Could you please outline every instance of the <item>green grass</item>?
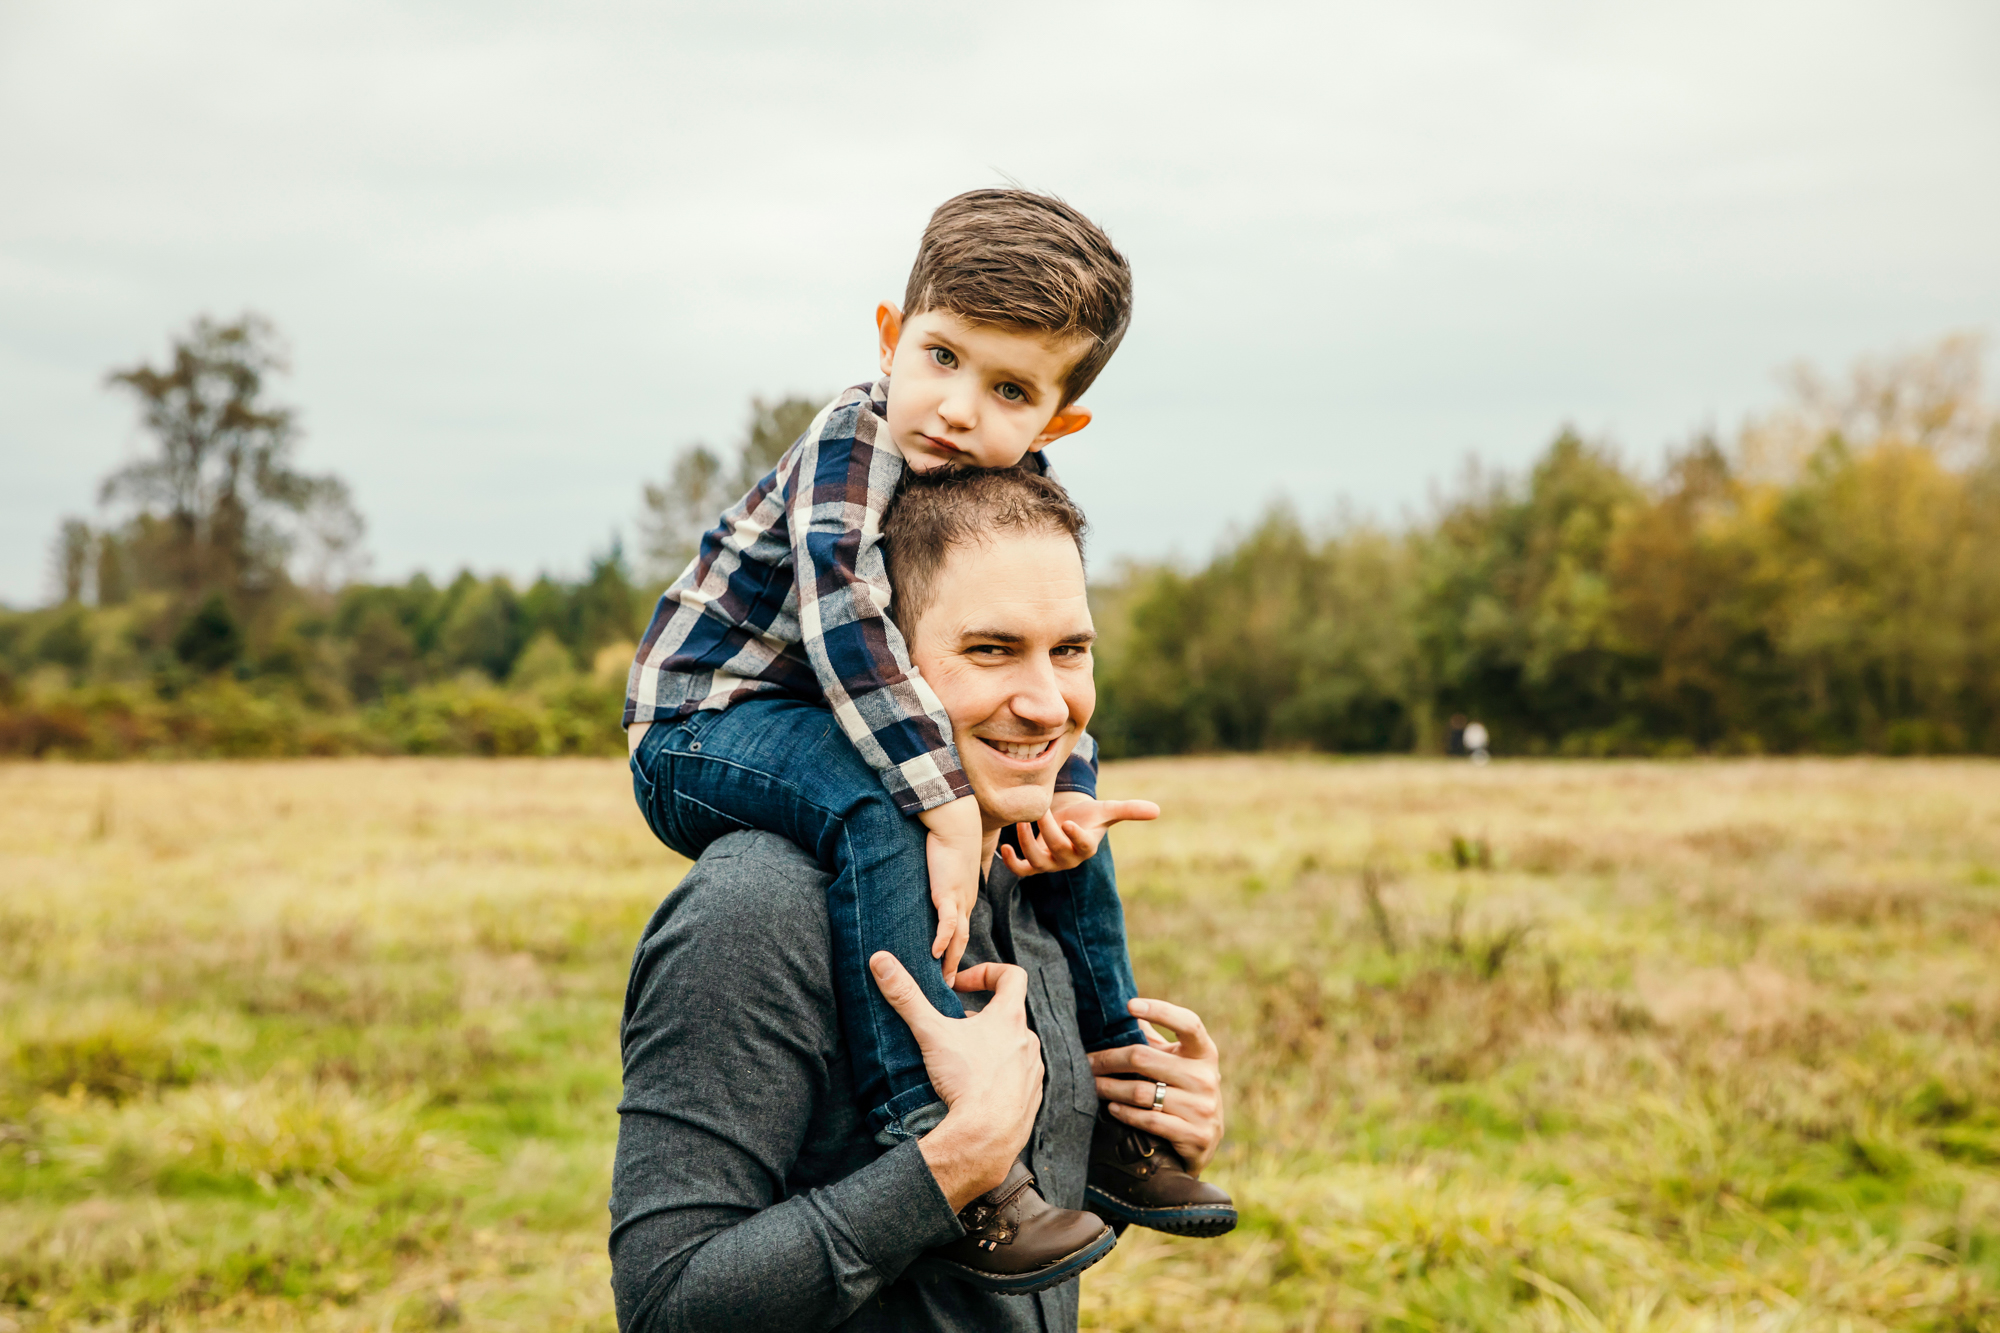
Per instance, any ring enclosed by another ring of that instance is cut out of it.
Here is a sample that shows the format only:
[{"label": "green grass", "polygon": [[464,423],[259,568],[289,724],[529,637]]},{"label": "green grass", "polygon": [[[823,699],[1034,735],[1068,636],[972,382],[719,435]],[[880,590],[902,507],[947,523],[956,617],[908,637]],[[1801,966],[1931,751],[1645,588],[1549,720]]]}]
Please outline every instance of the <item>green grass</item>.
[{"label": "green grass", "polygon": [[[1120,834],[1118,850],[1141,989],[1200,1009],[1224,1046],[1231,1136],[1214,1170],[1245,1210],[1233,1237],[1203,1243],[1134,1232],[1083,1282],[1086,1326],[1123,1329],[1997,1330],[2000,1313],[2000,766],[1969,761],[1498,765],[1240,759],[1115,766],[1106,787],[1161,800],[1167,818]],[[348,761],[251,764],[0,767],[0,1328],[608,1328],[605,1200],[617,1094],[616,1020],[636,929],[683,867],[644,832],[616,761]]]},{"label": "green grass", "polygon": [[618,1078],[616,1020],[636,929],[683,868],[638,825],[613,763],[354,762],[301,765],[3,769],[0,1053],[0,1315],[24,1327],[105,1322],[128,1327],[603,1327],[610,1322],[603,1244]]}]

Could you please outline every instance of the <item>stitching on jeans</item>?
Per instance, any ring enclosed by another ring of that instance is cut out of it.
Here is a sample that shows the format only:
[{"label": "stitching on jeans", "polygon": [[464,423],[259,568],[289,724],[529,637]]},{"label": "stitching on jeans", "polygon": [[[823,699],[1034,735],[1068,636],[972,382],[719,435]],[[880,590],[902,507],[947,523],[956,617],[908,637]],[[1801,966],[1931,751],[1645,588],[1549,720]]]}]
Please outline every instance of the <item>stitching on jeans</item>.
[{"label": "stitching on jeans", "polygon": [[1089,982],[1090,1004],[1096,1012],[1097,1026],[1100,1033],[1110,1027],[1109,1016],[1104,1009],[1101,980],[1092,961],[1090,950],[1082,948],[1083,937],[1076,891],[1076,872],[1066,872],[1065,912],[1070,918],[1071,935],[1078,943],[1078,953]]},{"label": "stitching on jeans", "polygon": [[676,791],[672,794],[676,801],[684,802],[736,827],[738,831],[755,831],[756,827],[684,793]]},{"label": "stitching on jeans", "polygon": [[[868,1015],[868,1024],[874,1044],[878,1065],[883,1043],[879,1006],[867,1003],[864,1007]],[[847,855],[848,873],[854,874],[855,863],[851,831],[843,820],[840,825],[840,842]],[[861,896],[858,891],[851,895],[851,922],[856,940],[861,939]],[[894,1095],[893,1090],[882,1105],[891,1107],[889,1123],[884,1129],[900,1126],[901,1114],[893,1109]],[[873,984],[872,968],[869,972],[869,984]],[[862,959],[863,967],[867,969],[867,959]],[[882,1003],[888,1004],[885,995]]]}]

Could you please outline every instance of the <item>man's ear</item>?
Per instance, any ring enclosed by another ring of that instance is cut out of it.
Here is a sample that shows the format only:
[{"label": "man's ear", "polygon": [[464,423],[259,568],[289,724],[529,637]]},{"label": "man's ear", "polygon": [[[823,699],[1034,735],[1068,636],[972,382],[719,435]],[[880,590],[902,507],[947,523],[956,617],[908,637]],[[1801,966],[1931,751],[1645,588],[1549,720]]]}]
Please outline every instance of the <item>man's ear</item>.
[{"label": "man's ear", "polygon": [[891,374],[895,350],[900,338],[902,319],[900,309],[892,303],[882,302],[877,307],[875,318],[878,331],[880,368],[885,376]]},{"label": "man's ear", "polygon": [[1089,424],[1093,418],[1091,412],[1079,404],[1072,404],[1058,412],[1030,446],[1030,450],[1038,450],[1055,440],[1079,431]]}]

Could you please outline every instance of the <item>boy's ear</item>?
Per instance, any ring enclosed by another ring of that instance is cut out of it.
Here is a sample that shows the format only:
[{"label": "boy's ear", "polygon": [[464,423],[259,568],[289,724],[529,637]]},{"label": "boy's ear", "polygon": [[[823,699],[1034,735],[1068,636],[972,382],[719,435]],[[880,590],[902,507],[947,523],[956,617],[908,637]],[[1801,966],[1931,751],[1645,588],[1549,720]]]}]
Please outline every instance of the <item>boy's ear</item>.
[{"label": "boy's ear", "polygon": [[1091,412],[1079,404],[1072,404],[1056,413],[1043,431],[1030,446],[1030,450],[1038,450],[1055,440],[1079,431],[1089,424],[1093,418]]},{"label": "boy's ear", "polygon": [[895,350],[900,338],[902,318],[899,308],[891,302],[881,302],[877,307],[875,318],[878,331],[880,368],[884,375],[891,375]]}]

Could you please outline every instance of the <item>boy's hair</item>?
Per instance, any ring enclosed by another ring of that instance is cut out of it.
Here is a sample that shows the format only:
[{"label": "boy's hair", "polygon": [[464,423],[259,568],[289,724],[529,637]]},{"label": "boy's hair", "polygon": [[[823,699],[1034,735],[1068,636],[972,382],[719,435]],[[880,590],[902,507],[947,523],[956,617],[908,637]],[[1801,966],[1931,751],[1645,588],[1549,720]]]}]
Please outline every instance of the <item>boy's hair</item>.
[{"label": "boy's hair", "polygon": [[1126,332],[1131,316],[1131,276],[1127,262],[1101,229],[1063,200],[1013,188],[973,190],[946,201],[931,215],[906,287],[904,317],[939,308],[973,322],[1015,327],[1065,338],[1084,336],[1090,344],[1064,379],[1062,407],[1080,398],[1111,358]]},{"label": "boy's hair", "polygon": [[1070,537],[1082,558],[1087,527],[1084,515],[1057,481],[1023,467],[1002,469],[950,468],[906,475],[882,522],[888,574],[893,593],[890,617],[906,637],[913,635],[918,621],[936,598],[938,576],[954,547],[985,540],[999,532],[1043,533]]}]

